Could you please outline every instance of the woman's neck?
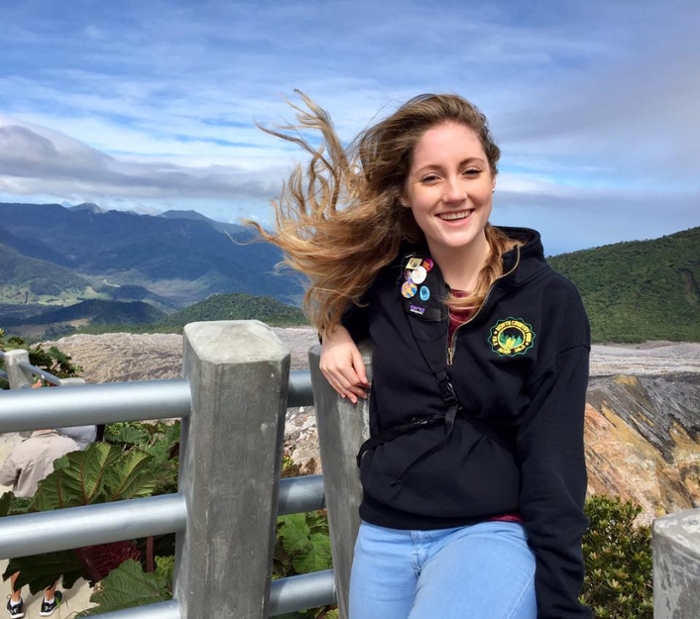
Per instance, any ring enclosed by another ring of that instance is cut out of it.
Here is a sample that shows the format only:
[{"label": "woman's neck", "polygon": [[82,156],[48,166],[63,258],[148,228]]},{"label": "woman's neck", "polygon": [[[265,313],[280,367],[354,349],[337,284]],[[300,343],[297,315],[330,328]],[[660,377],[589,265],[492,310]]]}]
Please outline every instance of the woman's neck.
[{"label": "woman's neck", "polygon": [[472,291],[476,289],[479,274],[490,258],[491,249],[485,235],[466,246],[456,248],[430,247],[432,259],[438,264],[445,281],[452,289],[468,291]]}]

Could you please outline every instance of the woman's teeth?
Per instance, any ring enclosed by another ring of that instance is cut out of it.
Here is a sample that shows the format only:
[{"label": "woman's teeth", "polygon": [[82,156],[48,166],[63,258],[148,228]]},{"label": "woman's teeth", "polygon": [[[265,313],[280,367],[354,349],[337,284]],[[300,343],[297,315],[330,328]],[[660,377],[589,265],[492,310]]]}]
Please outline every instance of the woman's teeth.
[{"label": "woman's teeth", "polygon": [[453,221],[467,218],[471,211],[461,211],[463,212],[447,213],[439,214],[438,217],[444,220],[449,221]]}]

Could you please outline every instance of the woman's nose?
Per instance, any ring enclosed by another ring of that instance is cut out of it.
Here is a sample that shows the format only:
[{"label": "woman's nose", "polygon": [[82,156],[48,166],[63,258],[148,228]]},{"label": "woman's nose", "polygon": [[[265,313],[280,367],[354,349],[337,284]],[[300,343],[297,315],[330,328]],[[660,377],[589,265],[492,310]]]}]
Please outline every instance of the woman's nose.
[{"label": "woman's nose", "polygon": [[462,201],[466,199],[467,192],[463,184],[459,178],[448,178],[445,187],[444,199],[449,202]]}]

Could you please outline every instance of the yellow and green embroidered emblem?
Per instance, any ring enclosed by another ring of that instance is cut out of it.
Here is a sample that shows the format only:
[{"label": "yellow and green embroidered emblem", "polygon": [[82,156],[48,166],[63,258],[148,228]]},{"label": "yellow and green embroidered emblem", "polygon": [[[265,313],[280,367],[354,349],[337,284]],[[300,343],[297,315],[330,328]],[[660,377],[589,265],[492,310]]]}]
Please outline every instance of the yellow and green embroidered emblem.
[{"label": "yellow and green embroidered emblem", "polygon": [[511,317],[498,321],[490,330],[489,340],[492,350],[500,356],[513,356],[526,353],[534,344],[535,333],[532,331],[532,327],[520,318],[514,318]]}]

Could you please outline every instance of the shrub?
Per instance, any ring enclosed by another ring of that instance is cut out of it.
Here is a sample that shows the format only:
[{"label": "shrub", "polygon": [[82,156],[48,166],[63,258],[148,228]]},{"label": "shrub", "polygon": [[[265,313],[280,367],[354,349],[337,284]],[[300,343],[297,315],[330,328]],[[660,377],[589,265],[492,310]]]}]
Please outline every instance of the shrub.
[{"label": "shrub", "polygon": [[634,526],[634,520],[641,511],[641,507],[631,502],[600,495],[590,498],[586,504],[586,513],[590,520],[590,527],[582,540],[586,571],[582,601],[592,607],[596,619],[653,619],[653,593],[651,539],[651,530],[649,526]]}]

